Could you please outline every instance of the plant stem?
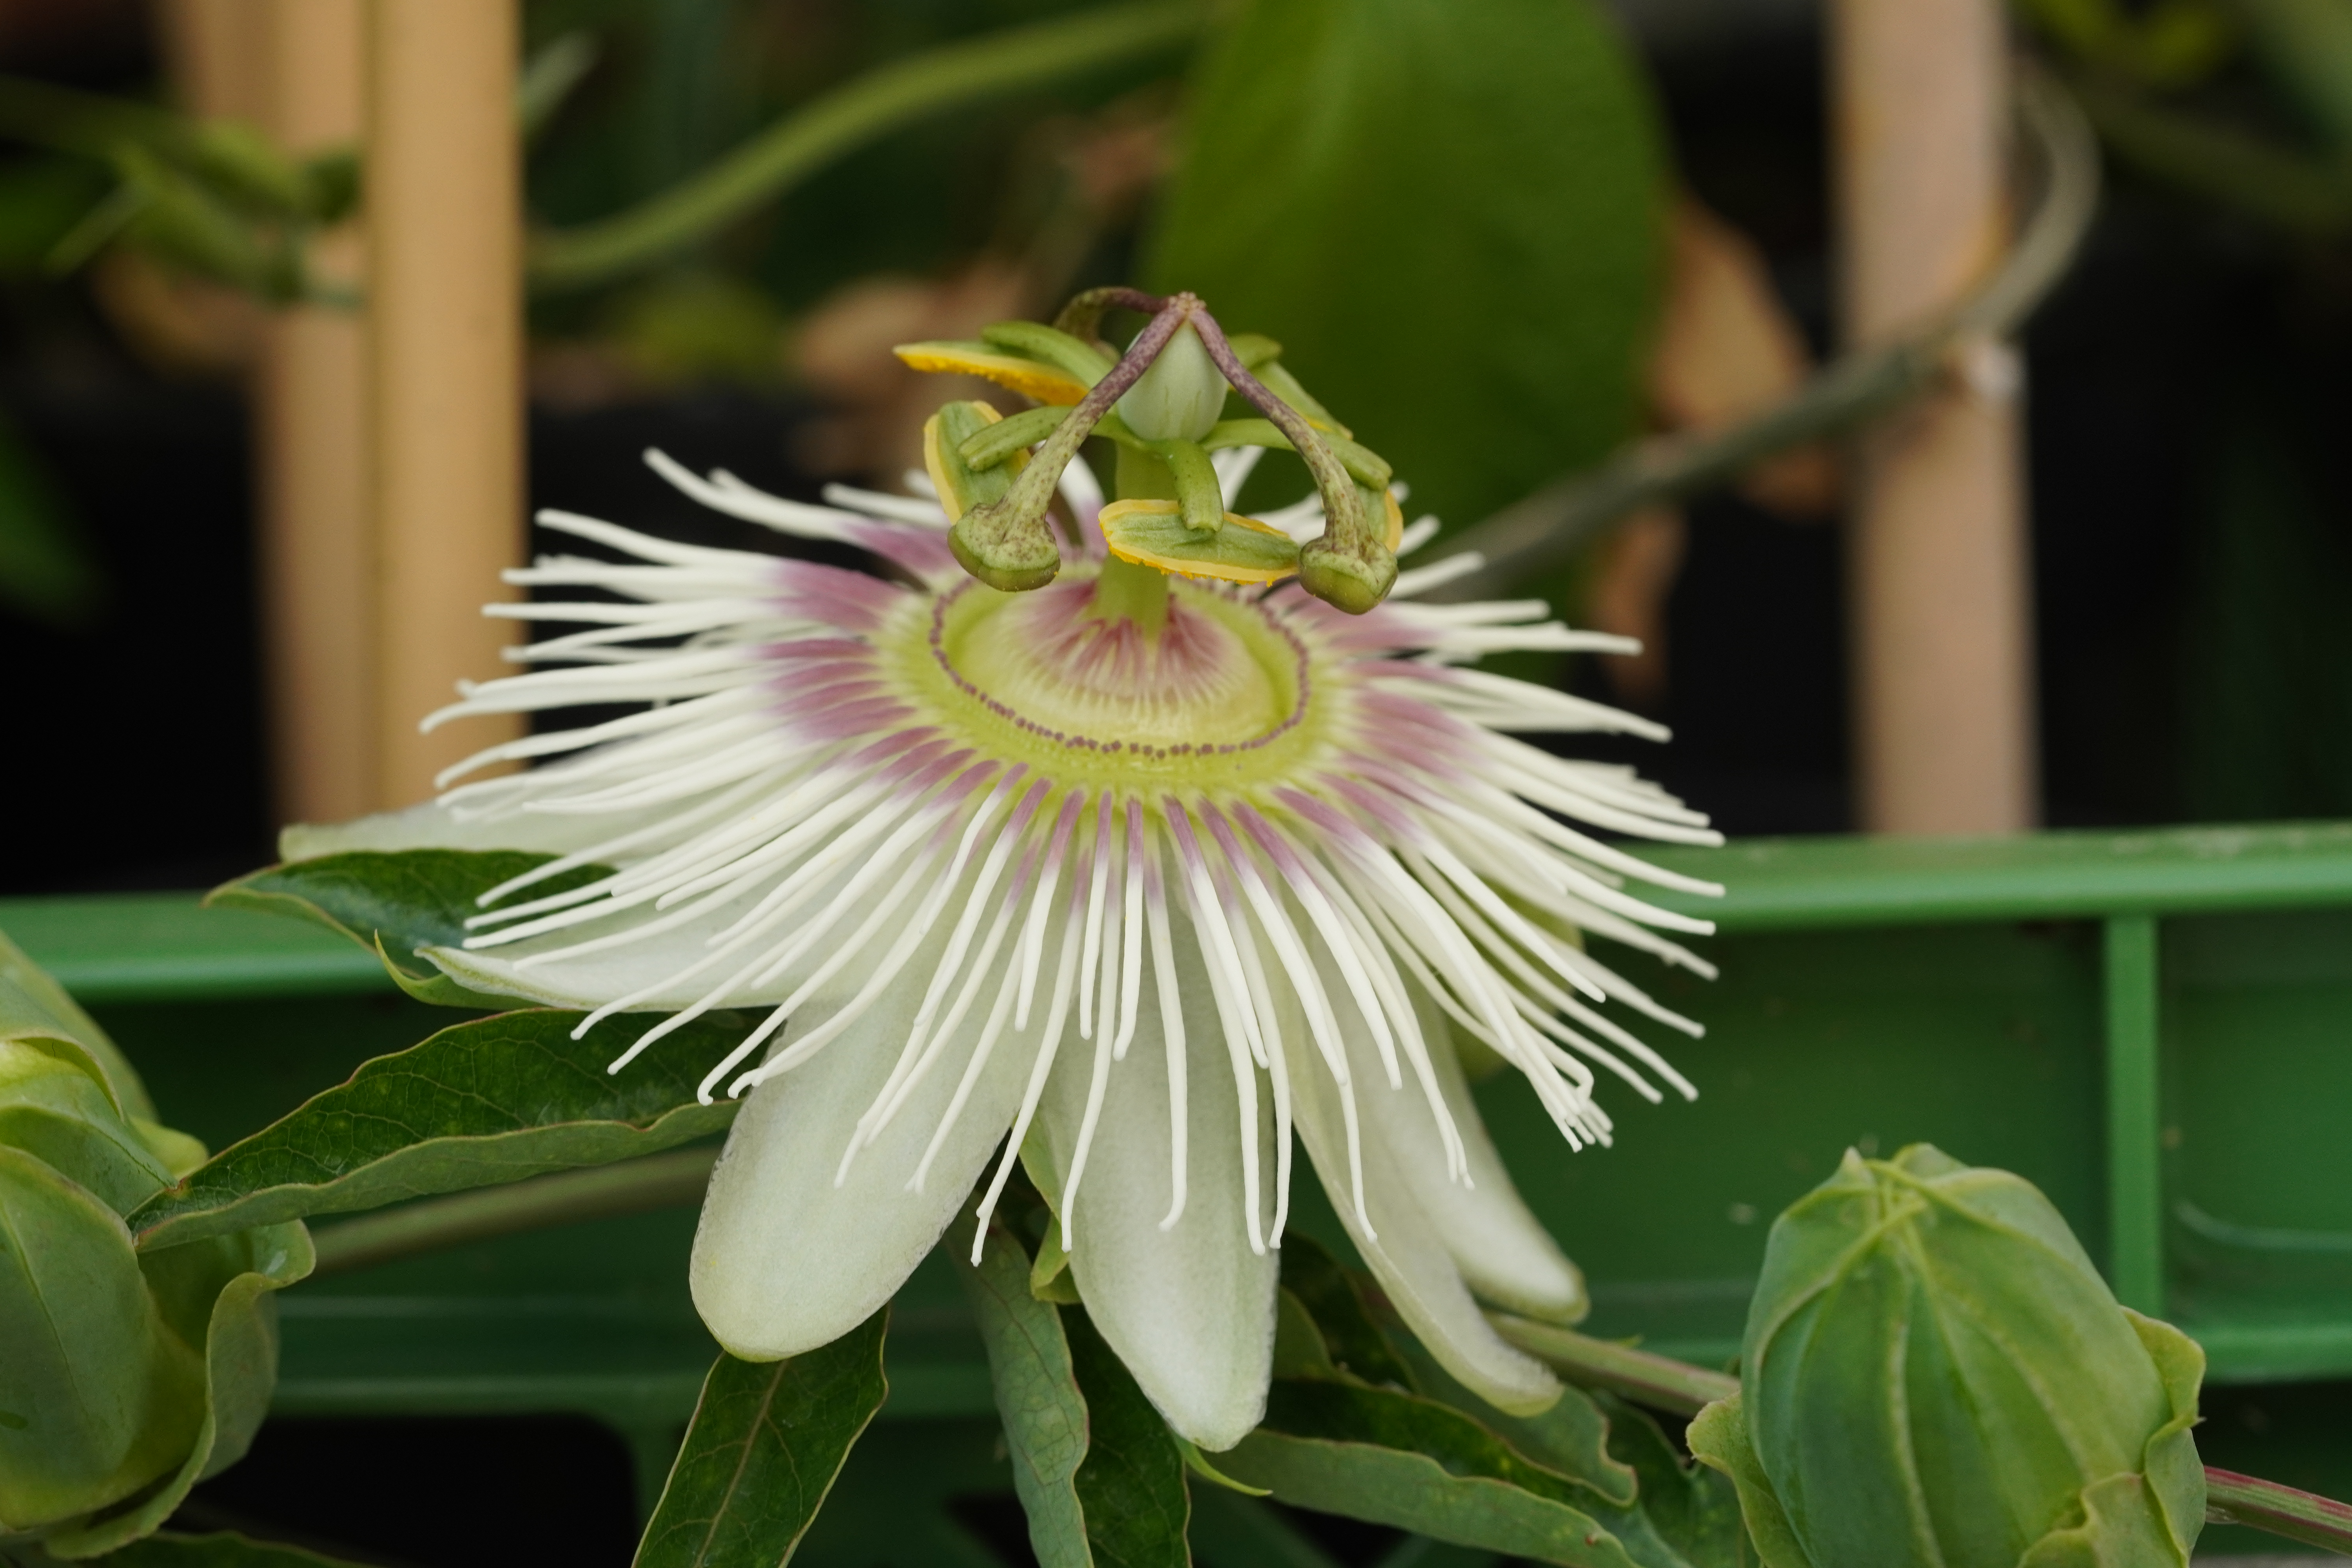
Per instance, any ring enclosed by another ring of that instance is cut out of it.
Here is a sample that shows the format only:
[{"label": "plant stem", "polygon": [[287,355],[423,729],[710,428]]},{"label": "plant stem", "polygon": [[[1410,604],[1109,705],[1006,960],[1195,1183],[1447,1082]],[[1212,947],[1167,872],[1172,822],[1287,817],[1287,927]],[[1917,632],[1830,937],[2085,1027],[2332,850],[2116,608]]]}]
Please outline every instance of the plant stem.
[{"label": "plant stem", "polygon": [[530,243],[526,273],[534,286],[563,288],[594,285],[662,260],[751,211],[846,153],[892,131],[950,110],[1039,86],[1084,70],[1110,66],[1180,45],[1201,32],[1210,15],[1200,0],[1134,0],[1126,4],[961,42],[892,63],[823,95],[698,174],[619,215],[575,228],[541,232]]},{"label": "plant stem", "polygon": [[[1558,1327],[1501,1313],[1488,1313],[1489,1320],[1505,1339],[1553,1367],[1570,1384],[1610,1391],[1643,1405],[1679,1415],[1695,1415],[1706,1405],[1739,1392],[1738,1377]],[[2346,1555],[2352,1555],[2352,1505],[2272,1482],[2207,1466],[2208,1521],[2246,1526]]]},{"label": "plant stem", "polygon": [[362,1268],[545,1226],[683,1205],[700,1201],[719,1151],[714,1147],[692,1147],[605,1165],[557,1173],[411,1204],[319,1227],[312,1235],[318,1260],[313,1278]]},{"label": "plant stem", "polygon": [[2020,84],[2019,118],[2039,145],[2046,174],[2042,196],[2026,229],[1990,281],[1954,310],[1906,341],[1840,358],[1785,401],[1744,424],[1717,431],[1682,433],[1644,441],[1597,470],[1559,479],[1465,531],[1452,542],[1486,556],[1485,565],[1427,594],[1433,603],[1492,598],[1530,577],[1559,569],[1610,526],[1646,506],[1680,499],[1731,479],[1767,457],[1856,427],[1927,391],[1953,371],[1957,357],[1973,344],[2002,339],[2019,326],[2067,269],[2095,213],[2098,187],[2098,147],[2082,114],[2053,83],[2029,76]]},{"label": "plant stem", "polygon": [[2352,1555],[2352,1506],[2275,1483],[2210,1467],[2206,1468],[2209,1521],[2247,1526],[2344,1555]]},{"label": "plant stem", "polygon": [[1503,1338],[1555,1368],[1572,1384],[1606,1389],[1644,1405],[1682,1415],[1693,1415],[1708,1404],[1738,1392],[1737,1377],[1555,1326],[1502,1313],[1490,1313],[1489,1318]]}]

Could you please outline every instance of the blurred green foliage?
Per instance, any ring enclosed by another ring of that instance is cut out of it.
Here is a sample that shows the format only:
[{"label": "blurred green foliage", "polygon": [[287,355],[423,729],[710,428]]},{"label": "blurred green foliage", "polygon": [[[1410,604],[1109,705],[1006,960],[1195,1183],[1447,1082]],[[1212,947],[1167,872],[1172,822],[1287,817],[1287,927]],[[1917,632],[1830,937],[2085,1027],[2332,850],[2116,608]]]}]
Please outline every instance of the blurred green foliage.
[{"label": "blurred green foliage", "polygon": [[1430,6],[1412,0],[1253,0],[1202,61],[1189,104],[1180,168],[1155,220],[1146,273],[1154,287],[1199,291],[1232,329],[1266,332],[1285,343],[1286,359],[1413,484],[1412,507],[1464,525],[1605,454],[1631,433],[1660,268],[1664,155],[1646,81],[1615,27],[1588,0],[1488,0],[1477,5]]}]

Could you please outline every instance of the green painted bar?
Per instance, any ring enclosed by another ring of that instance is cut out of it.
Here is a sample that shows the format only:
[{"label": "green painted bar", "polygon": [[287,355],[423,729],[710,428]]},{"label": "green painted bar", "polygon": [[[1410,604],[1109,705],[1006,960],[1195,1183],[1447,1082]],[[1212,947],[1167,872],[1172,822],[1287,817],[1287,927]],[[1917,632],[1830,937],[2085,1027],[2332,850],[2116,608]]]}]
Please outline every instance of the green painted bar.
[{"label": "green painted bar", "polygon": [[203,909],[199,894],[166,892],[0,900],[0,928],[83,1004],[341,994],[392,991],[394,984],[375,957],[322,926],[254,911]]},{"label": "green painted bar", "polygon": [[[2134,1306],[2162,1309],[2206,1346],[2214,1385],[2352,1376],[2352,1142],[2340,1136],[2341,1107],[2352,1101],[2352,822],[1966,840],[1790,839],[1643,852],[1675,870],[1727,883],[1725,900],[1664,894],[1658,901],[1718,921],[1721,933],[1696,943],[1723,972],[1713,983],[1613,950],[1608,961],[1707,1030],[1701,1040],[1643,1030],[1701,1089],[1698,1100],[1654,1105],[1606,1088],[1617,1143],[1573,1154],[1507,1075],[1478,1086],[1479,1103],[1524,1194],[1593,1280],[1593,1329],[1715,1364],[1734,1352],[1771,1215],[1825,1176],[1847,1146],[1880,1155],[1925,1139],[1961,1159],[2018,1170],[2047,1191]],[[540,1232],[307,1283],[286,1299],[280,1407],[315,1413],[575,1409],[634,1432],[683,1420],[711,1352],[684,1286],[694,1215],[684,1209]],[[400,996],[370,952],[299,921],[200,907],[196,893],[0,900],[0,926],[92,1008],[146,1078],[167,1118],[220,1147],[455,1016]],[[985,1371],[951,1279],[927,1265],[893,1313],[893,1417],[984,1410]],[[1338,1239],[1315,1183],[1293,1193],[1300,1228]]]},{"label": "green painted bar", "polygon": [[2352,903],[2352,823],[2207,826],[2133,833],[2062,832],[1987,838],[1821,837],[1738,841],[1716,850],[1640,847],[1644,858],[1677,871],[1726,883],[1722,900],[1640,889],[1664,906],[1715,920],[1727,933],[1987,921],[2096,918],[2123,913],[2171,913],[2289,909]]},{"label": "green painted bar", "polygon": [[2164,1219],[2159,1147],[2158,960],[2157,921],[2147,914],[2111,917],[2104,925],[2104,967],[2108,1237],[2111,1281],[2120,1301],[2147,1314],[2161,1317],[2165,1310],[2163,1241]]}]

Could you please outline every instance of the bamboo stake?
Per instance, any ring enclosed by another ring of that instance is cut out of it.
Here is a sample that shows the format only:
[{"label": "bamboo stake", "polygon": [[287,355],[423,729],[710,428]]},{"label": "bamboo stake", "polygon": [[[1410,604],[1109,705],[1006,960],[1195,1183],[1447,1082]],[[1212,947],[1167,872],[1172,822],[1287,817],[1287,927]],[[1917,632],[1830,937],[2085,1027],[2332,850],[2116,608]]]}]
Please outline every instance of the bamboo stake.
[{"label": "bamboo stake", "polygon": [[[2035,818],[2029,573],[2021,489],[2016,358],[2006,345],[1980,342],[1958,384],[1901,413],[1866,438],[1848,547],[1858,819],[1870,831],[1943,834],[2024,830]],[[1965,293],[2001,253],[2007,70],[1998,0],[1834,0],[1832,47],[1846,335],[1856,345],[1884,342],[1916,326]]]},{"label": "bamboo stake", "polygon": [[513,0],[371,0],[367,176],[373,444],[378,538],[378,799],[387,808],[427,798],[437,769],[520,728],[474,721],[425,736],[415,727],[424,715],[451,700],[457,681],[497,676],[509,624],[481,618],[481,602],[502,595],[497,574],[521,555],[521,437],[519,146],[513,105],[518,27]]},{"label": "bamboo stake", "polygon": [[[352,312],[300,305],[279,311],[269,325],[255,384],[263,595],[276,809],[281,820],[328,821],[362,815],[377,805],[374,562],[368,511],[365,342],[363,323]],[[358,142],[363,126],[365,19],[362,0],[241,0],[267,26],[268,131],[290,152],[308,153]],[[314,241],[312,261],[321,275],[356,280],[363,256],[357,226]]]}]

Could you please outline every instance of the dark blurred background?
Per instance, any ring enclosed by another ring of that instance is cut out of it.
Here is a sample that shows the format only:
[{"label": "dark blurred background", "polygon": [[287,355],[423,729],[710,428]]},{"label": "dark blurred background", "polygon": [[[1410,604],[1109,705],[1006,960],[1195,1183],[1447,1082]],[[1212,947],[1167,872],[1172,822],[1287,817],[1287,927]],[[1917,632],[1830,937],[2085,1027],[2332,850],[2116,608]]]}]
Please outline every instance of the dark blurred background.
[{"label": "dark blurred background", "polygon": [[[2347,512],[2346,346],[2352,329],[2352,251],[2323,224],[2296,229],[2113,155],[2105,207],[2080,262],[2026,335],[2043,820],[2068,827],[2352,815],[2352,512]],[[20,142],[0,152],[0,556],[18,568],[0,624],[13,742],[0,893],[203,886],[268,859],[273,826],[258,668],[247,381],[254,303],[172,281],[137,255],[110,254],[60,276],[46,258],[108,188],[103,167]],[[848,156],[754,220],[651,274],[533,303],[530,499],[639,522],[681,510],[633,458],[646,444],[800,495],[829,478],[887,479],[899,458],[891,384],[865,363],[920,325],[1038,308],[1071,286],[1132,273],[1170,154],[1182,61],[1165,59],[934,120]],[[1738,834],[1836,832],[1850,826],[1838,527],[1729,494],[1696,501],[1664,565],[1596,560],[1553,591],[1573,620],[1631,621],[1664,647],[1633,679],[1589,662],[1561,678],[1669,721],[1675,743],[1625,752]],[[533,148],[527,169],[533,214],[558,224],[606,213],[679,178],[816,89],[912,48],[1071,7],[1041,0],[532,0],[529,40],[593,36],[595,61]],[[1827,353],[1832,280],[1819,18],[1807,4],[1624,4],[1675,181],[1755,248],[1780,307],[1814,355]],[[130,98],[169,99],[169,62],[156,16],[126,0],[0,5],[0,72]],[[2300,134],[2242,48],[2221,50],[2179,93],[2280,138]],[[2048,36],[2037,46],[2061,65],[2103,68]]]}]

